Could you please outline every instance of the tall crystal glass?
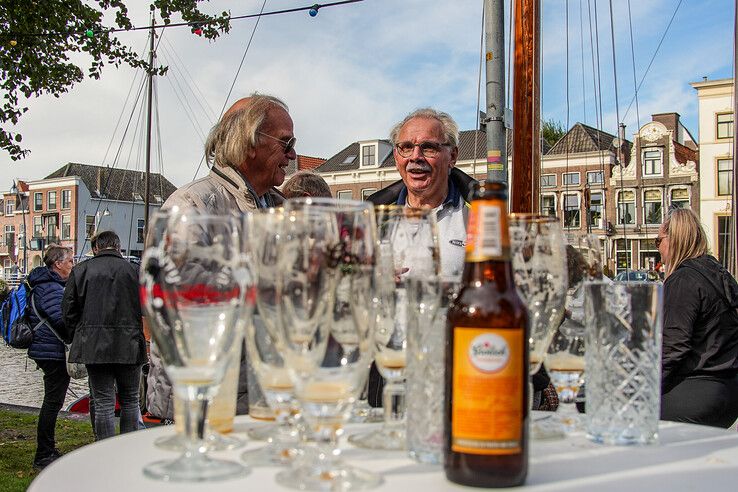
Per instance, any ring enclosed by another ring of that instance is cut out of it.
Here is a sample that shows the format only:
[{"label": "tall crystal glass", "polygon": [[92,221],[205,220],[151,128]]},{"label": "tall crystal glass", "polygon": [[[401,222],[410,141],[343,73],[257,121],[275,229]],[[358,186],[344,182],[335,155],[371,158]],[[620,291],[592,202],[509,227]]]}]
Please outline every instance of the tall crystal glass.
[{"label": "tall crystal glass", "polygon": [[167,481],[195,482],[220,480],[242,476],[249,470],[239,463],[208,457],[205,439],[205,423],[209,401],[225,373],[230,347],[239,341],[240,320],[250,315],[245,296],[252,282],[247,265],[242,260],[238,221],[230,217],[198,214],[194,211],[181,211],[169,220],[158,246],[147,249],[142,260],[143,298],[146,312],[156,320],[151,323],[151,331],[176,394],[188,403],[189,411],[185,413],[186,449],[183,455],[174,460],[160,460],[144,467],[144,474],[151,478]]},{"label": "tall crystal glass", "polygon": [[279,249],[281,310],[282,317],[280,342],[284,359],[305,419],[315,435],[315,447],[305,449],[304,457],[294,462],[291,469],[277,474],[277,482],[288,487],[306,490],[341,490],[370,488],[381,484],[381,476],[342,462],[337,444],[353,404],[363,388],[365,375],[372,358],[375,244],[376,236],[373,210],[368,203],[309,198],[288,201],[285,205],[285,221]]},{"label": "tall crystal glass", "polygon": [[244,228],[250,231],[251,244],[243,248],[251,251],[254,271],[256,276],[255,287],[256,313],[246,329],[247,354],[258,383],[269,405],[275,416],[276,424],[265,447],[243,453],[242,459],[252,465],[287,465],[298,455],[299,433],[294,421],[296,402],[294,398],[294,386],[290,378],[278,345],[278,334],[281,330],[279,313],[280,295],[278,288],[279,258],[278,248],[281,241],[284,218],[284,211],[280,208],[271,208],[245,214],[243,218]]},{"label": "tall crystal glass", "polygon": [[[406,393],[407,337],[412,324],[420,322],[419,315],[423,313],[426,329],[432,324],[440,299],[440,261],[437,228],[434,210],[428,209],[418,209],[395,206],[376,207],[377,230],[380,252],[377,264],[377,323],[374,334],[375,364],[379,372],[385,379],[383,393],[384,423],[381,429],[351,436],[348,441],[358,446],[371,449],[406,450]],[[434,311],[420,310],[420,305],[434,307]]]},{"label": "tall crystal glass", "polygon": [[584,294],[584,284],[588,281],[597,281],[602,279],[602,260],[599,239],[594,234],[566,233],[566,249],[568,285],[564,320],[558,328],[549,347],[545,360],[545,364],[559,398],[558,419],[568,433],[580,429],[578,413],[575,406],[577,393],[584,381],[585,359]]},{"label": "tall crystal glass", "polygon": [[[531,376],[539,370],[550,343],[563,318],[567,288],[566,245],[559,220],[555,217],[532,214],[510,214],[509,225],[515,284],[528,309],[530,321],[529,355]],[[562,437],[561,429],[534,422],[531,431],[531,436],[536,439]]]}]

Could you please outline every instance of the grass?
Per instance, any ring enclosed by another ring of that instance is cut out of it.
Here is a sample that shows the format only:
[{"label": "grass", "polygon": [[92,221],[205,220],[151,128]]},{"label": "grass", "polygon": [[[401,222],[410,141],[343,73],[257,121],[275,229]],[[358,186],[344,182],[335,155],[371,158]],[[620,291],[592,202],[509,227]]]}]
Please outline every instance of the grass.
[{"label": "grass", "polygon": [[[32,468],[32,464],[36,447],[36,435],[37,415],[9,410],[0,409],[0,492],[14,492],[25,491],[38,473]],[[89,420],[73,420],[59,417],[56,427],[56,446],[63,453],[67,453],[82,446],[93,442],[94,438]]]}]

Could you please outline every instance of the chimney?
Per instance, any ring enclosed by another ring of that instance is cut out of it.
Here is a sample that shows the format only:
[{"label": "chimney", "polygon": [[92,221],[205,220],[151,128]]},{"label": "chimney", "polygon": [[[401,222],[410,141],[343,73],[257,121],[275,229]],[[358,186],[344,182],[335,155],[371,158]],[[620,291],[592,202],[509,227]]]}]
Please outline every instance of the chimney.
[{"label": "chimney", "polygon": [[656,114],[652,115],[652,121],[658,122],[663,124],[666,128],[674,133],[675,137],[678,135],[678,131],[680,118],[679,114],[675,112],[666,113]]}]

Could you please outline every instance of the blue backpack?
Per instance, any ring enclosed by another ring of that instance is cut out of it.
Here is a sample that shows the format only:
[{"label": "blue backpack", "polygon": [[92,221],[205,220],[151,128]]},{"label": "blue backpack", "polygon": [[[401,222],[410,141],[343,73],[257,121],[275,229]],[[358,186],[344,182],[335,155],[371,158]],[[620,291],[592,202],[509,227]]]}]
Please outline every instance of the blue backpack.
[{"label": "blue backpack", "polygon": [[11,328],[16,321],[26,314],[26,307],[27,303],[30,298],[31,288],[27,282],[24,281],[12,290],[0,308],[0,329],[3,339],[7,345],[10,341],[11,333]]}]

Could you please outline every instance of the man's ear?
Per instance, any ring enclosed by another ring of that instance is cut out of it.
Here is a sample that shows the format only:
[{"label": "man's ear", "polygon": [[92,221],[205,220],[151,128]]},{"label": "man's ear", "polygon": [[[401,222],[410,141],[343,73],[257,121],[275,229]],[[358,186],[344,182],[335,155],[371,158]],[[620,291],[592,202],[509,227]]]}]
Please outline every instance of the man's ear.
[{"label": "man's ear", "polygon": [[451,150],[451,162],[449,167],[451,168],[455,167],[458,155],[458,147],[453,147]]}]

